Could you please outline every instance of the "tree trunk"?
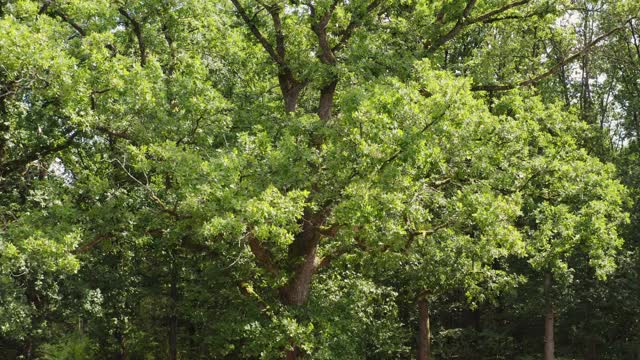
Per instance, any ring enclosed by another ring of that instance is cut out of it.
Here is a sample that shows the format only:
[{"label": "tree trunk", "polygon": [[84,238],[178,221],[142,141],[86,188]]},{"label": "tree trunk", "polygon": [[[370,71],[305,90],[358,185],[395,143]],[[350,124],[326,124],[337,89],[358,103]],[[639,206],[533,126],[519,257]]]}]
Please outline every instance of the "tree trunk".
[{"label": "tree trunk", "polygon": [[[312,278],[318,267],[318,262],[317,253],[321,235],[319,231],[321,224],[325,217],[322,212],[313,213],[307,208],[303,216],[302,232],[289,247],[289,261],[293,264],[298,264],[295,268],[293,276],[284,287],[280,288],[279,291],[282,303],[288,305],[300,306],[305,304],[308,300],[311,288]],[[286,360],[300,359],[304,354],[303,351],[292,342],[292,350],[286,350]]]},{"label": "tree trunk", "polygon": [[127,360],[128,356],[126,346],[126,339],[124,335],[124,334],[119,331],[116,331],[115,336],[118,342],[119,346],[119,351],[115,358],[118,360]]},{"label": "tree trunk", "polygon": [[545,317],[544,351],[544,360],[554,360],[554,313],[553,303],[551,297],[552,279],[552,275],[550,272],[546,272],[544,276],[544,291],[546,312]]},{"label": "tree trunk", "polygon": [[597,355],[597,338],[594,336],[588,336],[586,340],[585,352],[584,359],[587,360],[597,360],[598,356]]},{"label": "tree trunk", "polygon": [[295,347],[291,350],[287,351],[286,356],[286,360],[295,360],[300,358],[302,353],[301,352],[298,347],[294,346]]},{"label": "tree trunk", "polygon": [[317,247],[317,243],[306,257],[305,255],[303,264],[297,269],[294,276],[281,293],[284,303],[288,305],[302,305],[306,303],[308,299],[310,291],[312,277],[315,271],[317,260],[316,261]]},{"label": "tree trunk", "polygon": [[297,247],[297,249],[292,249],[290,256],[292,262],[298,262],[300,257],[302,257],[302,261],[295,270],[293,276],[285,286],[280,291],[283,303],[287,305],[302,305],[307,302],[311,287],[312,277],[316,269],[317,263],[317,252],[320,239],[320,235],[317,228],[309,221],[305,221],[301,237],[292,243],[292,247]]},{"label": "tree trunk", "polygon": [[302,222],[302,231],[289,246],[288,253],[289,263],[293,265],[293,275],[289,280],[286,285],[279,289],[282,302],[286,305],[303,305],[308,299],[311,287],[312,277],[316,270],[318,265],[317,252],[321,236],[319,231],[325,218],[325,214],[321,212],[314,212],[310,209],[305,209]]},{"label": "tree trunk", "polygon": [[320,97],[318,113],[320,120],[326,123],[331,118],[331,114],[334,96],[338,80],[333,80],[322,88]]},{"label": "tree trunk", "polygon": [[170,360],[177,360],[177,341],[178,329],[177,306],[178,299],[177,280],[177,271],[174,265],[172,265],[171,270],[172,271],[171,278],[170,292],[171,302],[171,312],[169,322],[169,350]]},{"label": "tree trunk", "polygon": [[429,307],[428,300],[425,293],[420,295],[417,303],[418,307],[419,317],[419,330],[417,342],[417,360],[430,360],[431,343],[430,322]]},{"label": "tree trunk", "polygon": [[283,96],[285,109],[286,113],[295,112],[300,94],[306,85],[304,82],[297,81],[293,76],[291,72],[287,70],[282,70],[278,77],[280,88]]}]

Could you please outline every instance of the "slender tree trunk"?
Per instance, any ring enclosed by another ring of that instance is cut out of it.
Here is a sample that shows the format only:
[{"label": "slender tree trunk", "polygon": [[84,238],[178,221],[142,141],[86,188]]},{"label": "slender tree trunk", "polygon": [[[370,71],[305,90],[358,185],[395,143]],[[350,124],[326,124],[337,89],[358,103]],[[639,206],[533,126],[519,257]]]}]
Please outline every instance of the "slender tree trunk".
[{"label": "slender tree trunk", "polygon": [[597,360],[598,356],[597,355],[597,340],[595,336],[590,336],[586,339],[585,354],[584,359],[587,360]]},{"label": "slender tree trunk", "polygon": [[126,346],[126,341],[125,336],[121,332],[117,331],[115,335],[119,345],[119,351],[117,355],[116,354],[116,359],[121,360],[127,360],[128,356]]},{"label": "slender tree trunk", "polygon": [[481,311],[478,307],[472,311],[472,313],[474,330],[477,332],[481,332],[482,330],[482,320],[481,315],[482,317]]},{"label": "slender tree trunk", "polygon": [[546,272],[544,276],[544,291],[546,312],[545,317],[544,351],[544,360],[554,360],[554,349],[555,345],[554,340],[554,310],[553,303],[551,297],[552,279],[552,275],[550,272]]},{"label": "slender tree trunk", "polygon": [[171,302],[171,311],[169,329],[169,344],[170,360],[177,360],[177,343],[178,329],[177,306],[178,299],[177,280],[177,270],[175,269],[175,265],[172,265],[171,270],[172,271],[171,278],[170,292]]},{"label": "slender tree trunk", "polygon": [[31,340],[27,340],[26,344],[23,351],[24,359],[28,360],[32,359],[32,355],[33,343]]},{"label": "slender tree trunk", "polygon": [[[583,121],[593,124],[594,119],[592,119],[593,111],[593,105],[590,84],[591,70],[590,57],[589,53],[585,53],[582,58],[581,65],[582,74],[581,81],[581,114]],[[593,23],[590,18],[588,8],[583,14],[583,41],[584,47],[592,41],[593,35]]]},{"label": "slender tree trunk", "polygon": [[417,360],[429,360],[431,352],[431,341],[430,322],[429,305],[426,293],[422,293],[417,301],[419,316],[419,329],[417,343]]}]

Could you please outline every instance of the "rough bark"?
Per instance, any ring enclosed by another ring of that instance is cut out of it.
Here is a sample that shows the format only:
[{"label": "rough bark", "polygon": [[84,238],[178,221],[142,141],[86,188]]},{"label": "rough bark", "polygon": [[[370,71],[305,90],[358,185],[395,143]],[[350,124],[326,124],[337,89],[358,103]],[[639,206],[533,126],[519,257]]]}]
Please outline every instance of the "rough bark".
[{"label": "rough bark", "polygon": [[[322,211],[314,213],[310,210],[306,210],[303,219],[302,232],[294,241],[290,246],[288,255],[290,263],[294,266],[294,274],[287,284],[279,290],[282,303],[286,305],[299,306],[304,305],[308,300],[311,290],[312,278],[322,262],[317,255],[319,243],[322,235],[320,229],[325,217]],[[304,354],[295,344],[292,344],[292,349],[286,351],[286,359],[300,359]]]},{"label": "rough bark", "polygon": [[278,76],[279,84],[283,97],[284,101],[285,111],[289,113],[291,112],[295,112],[300,94],[306,85],[307,83],[296,80],[293,75],[289,70],[283,69]]},{"label": "rough bark", "polygon": [[319,117],[323,122],[327,122],[331,117],[331,113],[333,105],[333,100],[338,80],[334,79],[329,83],[322,88],[321,93],[318,112]]},{"label": "rough bark", "polygon": [[550,272],[546,272],[544,276],[544,285],[545,307],[545,323],[544,346],[544,360],[554,360],[554,349],[555,345],[554,340],[554,323],[555,315],[554,311],[553,302],[551,298],[552,279],[552,275]]},{"label": "rough bark", "polygon": [[289,261],[295,266],[293,276],[286,285],[286,286],[280,289],[281,298],[284,304],[291,305],[302,305],[306,303],[310,292],[312,277],[317,269],[320,262],[317,256],[317,252],[321,234],[319,230],[324,217],[321,213],[313,213],[307,209],[303,218],[302,232],[289,247]]},{"label": "rough bark", "polygon": [[428,300],[424,292],[418,299],[417,303],[418,307],[419,317],[419,329],[417,343],[417,360],[429,360],[431,352],[431,343],[430,322],[429,307]]}]

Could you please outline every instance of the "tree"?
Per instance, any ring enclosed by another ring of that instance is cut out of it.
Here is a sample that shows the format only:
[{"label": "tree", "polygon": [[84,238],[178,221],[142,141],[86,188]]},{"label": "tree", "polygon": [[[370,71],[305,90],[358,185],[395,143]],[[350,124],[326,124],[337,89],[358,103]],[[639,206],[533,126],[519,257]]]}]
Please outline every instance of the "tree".
[{"label": "tree", "polygon": [[[92,355],[123,359],[148,356],[175,358],[380,358],[407,357],[415,331],[400,318],[410,299],[421,301],[424,336],[425,292],[445,302],[449,292],[462,289],[469,303],[495,298],[522,277],[508,267],[513,258],[529,256],[534,270],[561,272],[579,243],[604,275],[620,239],[605,227],[621,220],[622,187],[614,180],[614,169],[589,156],[579,141],[583,125],[560,106],[545,106],[529,92],[502,92],[541,84],[621,29],[620,23],[550,64],[534,65],[545,56],[546,31],[566,10],[564,2],[506,1],[272,1],[235,0],[220,3],[193,0],[137,2],[18,2],[0,5],[4,32],[0,54],[0,110],[4,133],[0,147],[0,185],[12,191],[0,195],[6,224],[2,231],[3,297],[24,315],[19,320],[6,313],[2,337],[28,359],[40,348],[52,351],[72,344]],[[49,174],[24,175],[36,163]],[[533,46],[532,55],[517,55]],[[35,277],[22,278],[21,269]]]}]

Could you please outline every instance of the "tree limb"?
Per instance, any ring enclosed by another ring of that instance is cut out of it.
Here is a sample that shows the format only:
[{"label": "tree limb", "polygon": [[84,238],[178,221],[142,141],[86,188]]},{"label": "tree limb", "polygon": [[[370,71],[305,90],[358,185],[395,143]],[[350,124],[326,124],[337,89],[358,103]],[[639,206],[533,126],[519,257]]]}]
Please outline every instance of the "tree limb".
[{"label": "tree limb", "polygon": [[475,6],[477,0],[469,0],[464,10],[462,15],[451,30],[434,41],[427,47],[427,52],[432,54],[436,50],[459,34],[463,29],[471,25],[482,22],[485,23],[489,23],[501,20],[507,18],[494,18],[495,16],[503,13],[509,10],[526,4],[530,2],[530,0],[520,0],[506,5],[498,9],[490,11],[477,17],[471,18],[469,17],[471,12]]},{"label": "tree limb", "polygon": [[437,49],[452,39],[461,32],[466,25],[467,18],[475,6],[477,0],[468,0],[467,4],[461,16],[457,21],[453,28],[448,32],[437,39],[428,46],[428,53],[433,53]]},{"label": "tree limb", "polygon": [[[338,52],[343,48],[344,48],[356,29],[361,25],[361,19],[353,16],[353,13],[352,18],[347,26],[342,32],[341,36],[336,45],[331,49],[334,54]],[[367,14],[372,12],[374,10],[381,4],[383,0],[373,0],[367,7],[366,12]]]},{"label": "tree limb", "polygon": [[247,242],[251,251],[255,257],[259,266],[263,268],[272,274],[276,276],[278,275],[279,271],[273,262],[273,256],[269,250],[263,246],[253,233],[249,232],[246,236]]},{"label": "tree limb", "polygon": [[119,13],[128,20],[131,25],[138,42],[140,55],[140,63],[143,68],[146,64],[147,56],[145,42],[144,42],[141,24],[134,18],[123,8],[119,6],[118,11]]},{"label": "tree limb", "polygon": [[[47,0],[39,10],[39,14],[46,14],[52,17],[58,17],[73,28],[82,38],[87,36],[86,30],[81,27],[78,23],[74,21],[65,13],[62,10],[58,9],[52,11],[48,11],[52,2]],[[106,44],[105,47],[112,52],[112,56],[114,56],[118,53],[116,47],[112,44]]]},{"label": "tree limb", "polygon": [[[318,39],[319,43],[320,50],[319,59],[325,64],[331,65],[335,64],[336,60],[332,48],[329,43],[327,35],[326,28],[329,22],[338,3],[338,0],[333,0],[329,8],[320,18],[317,22],[313,23],[312,28]],[[316,17],[315,11],[314,7],[310,5],[311,12],[313,17]]]},{"label": "tree limb", "polygon": [[511,90],[520,87],[532,86],[549,77],[555,74],[565,66],[579,58],[590,51],[601,42],[608,38],[613,34],[625,28],[628,22],[632,21],[632,19],[627,19],[624,24],[611,30],[600,36],[584,46],[582,49],[560,61],[548,70],[530,79],[508,84],[482,85],[476,85],[471,88],[472,91],[502,91]]},{"label": "tree limb", "polygon": [[260,31],[249,17],[246,12],[246,11],[239,2],[238,0],[231,0],[236,9],[243,20],[247,25],[254,36],[262,46],[264,49],[277,64],[281,66],[286,66],[284,58],[279,55],[274,49],[271,43],[264,37]]},{"label": "tree limb", "polygon": [[41,159],[46,156],[63,150],[69,147],[74,143],[74,139],[79,135],[79,132],[74,130],[63,143],[60,144],[42,148],[27,154],[20,158],[3,163],[0,169],[0,176],[4,176],[21,168],[34,161]]}]

